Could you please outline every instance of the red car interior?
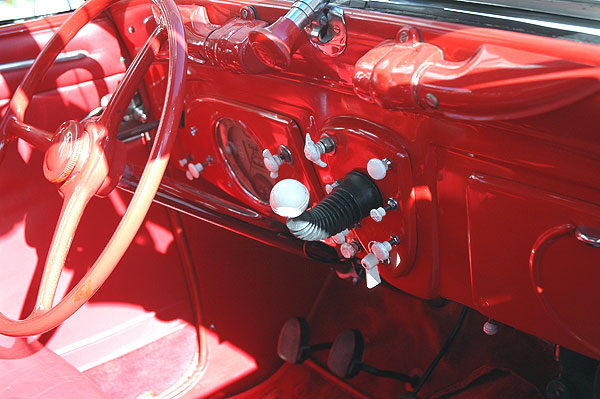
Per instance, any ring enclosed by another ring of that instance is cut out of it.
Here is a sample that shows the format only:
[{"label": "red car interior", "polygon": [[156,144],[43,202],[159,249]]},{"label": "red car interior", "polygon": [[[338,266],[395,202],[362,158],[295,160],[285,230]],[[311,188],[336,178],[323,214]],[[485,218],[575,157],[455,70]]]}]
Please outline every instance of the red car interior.
[{"label": "red car interior", "polygon": [[[74,12],[0,25],[0,398],[257,398],[600,399],[600,138],[600,30],[597,25],[579,30],[563,22],[532,29],[519,14],[513,25],[495,20],[471,6],[447,3],[429,9],[406,3],[404,8],[374,2],[191,0],[88,0]],[[590,22],[600,6],[589,3]]]}]

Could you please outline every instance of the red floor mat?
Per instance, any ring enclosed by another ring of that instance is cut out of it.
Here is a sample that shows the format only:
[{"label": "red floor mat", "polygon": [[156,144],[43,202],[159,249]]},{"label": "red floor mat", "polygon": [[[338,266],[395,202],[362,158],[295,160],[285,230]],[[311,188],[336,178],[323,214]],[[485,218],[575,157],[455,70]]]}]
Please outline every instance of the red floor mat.
[{"label": "red floor mat", "polygon": [[544,396],[537,390],[535,386],[509,370],[483,367],[477,370],[465,380],[450,386],[426,398],[428,399],[479,399],[483,398],[488,399],[542,399]]},{"label": "red floor mat", "polygon": [[186,327],[150,344],[123,356],[88,370],[84,374],[111,397],[120,399],[135,398],[144,393],[158,394],[169,388],[188,372],[197,351],[197,340],[195,328],[186,325]]},{"label": "red floor mat", "polygon": [[[285,364],[281,369],[265,382],[250,390],[242,394],[232,397],[232,399],[295,398],[328,399],[350,399],[365,398],[360,393],[347,391],[344,387],[332,382],[331,380],[308,365],[295,365]],[[216,399],[224,396],[215,395],[210,398]]]}]

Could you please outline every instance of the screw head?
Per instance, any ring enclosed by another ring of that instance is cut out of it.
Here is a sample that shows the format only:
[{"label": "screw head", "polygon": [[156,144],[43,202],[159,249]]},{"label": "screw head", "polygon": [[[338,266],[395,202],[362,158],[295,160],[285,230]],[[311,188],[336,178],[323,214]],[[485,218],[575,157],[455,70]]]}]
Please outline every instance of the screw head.
[{"label": "screw head", "polygon": [[425,96],[425,101],[427,104],[428,105],[433,108],[437,108],[439,104],[439,102],[437,98],[434,94],[430,93],[427,93]]},{"label": "screw head", "polygon": [[409,35],[407,31],[405,30],[404,30],[400,32],[400,36],[399,37],[401,43],[404,43],[408,41]]},{"label": "screw head", "polygon": [[252,20],[256,19],[256,10],[251,6],[245,6],[240,9],[240,14],[242,18],[248,20]]}]

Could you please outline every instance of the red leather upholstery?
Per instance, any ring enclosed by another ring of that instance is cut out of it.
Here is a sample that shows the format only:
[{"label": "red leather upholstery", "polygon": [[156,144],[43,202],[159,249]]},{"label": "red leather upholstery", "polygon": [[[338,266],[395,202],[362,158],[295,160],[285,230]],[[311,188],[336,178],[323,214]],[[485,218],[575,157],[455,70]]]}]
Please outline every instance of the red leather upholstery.
[{"label": "red leather upholstery", "polygon": [[27,339],[4,339],[0,344],[0,397],[6,399],[54,399],[77,398],[96,399],[107,398],[97,386],[92,383],[89,379],[62,358],[37,341],[28,342]]}]

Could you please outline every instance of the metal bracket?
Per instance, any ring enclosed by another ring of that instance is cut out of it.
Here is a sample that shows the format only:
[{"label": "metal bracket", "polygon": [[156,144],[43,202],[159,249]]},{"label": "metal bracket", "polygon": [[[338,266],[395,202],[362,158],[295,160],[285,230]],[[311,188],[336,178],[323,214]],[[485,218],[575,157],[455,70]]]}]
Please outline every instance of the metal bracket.
[{"label": "metal bracket", "polygon": [[337,6],[328,6],[310,24],[306,26],[305,31],[311,43],[322,52],[327,55],[333,57],[341,55],[345,50],[347,43],[347,31],[345,23],[343,8]]}]

